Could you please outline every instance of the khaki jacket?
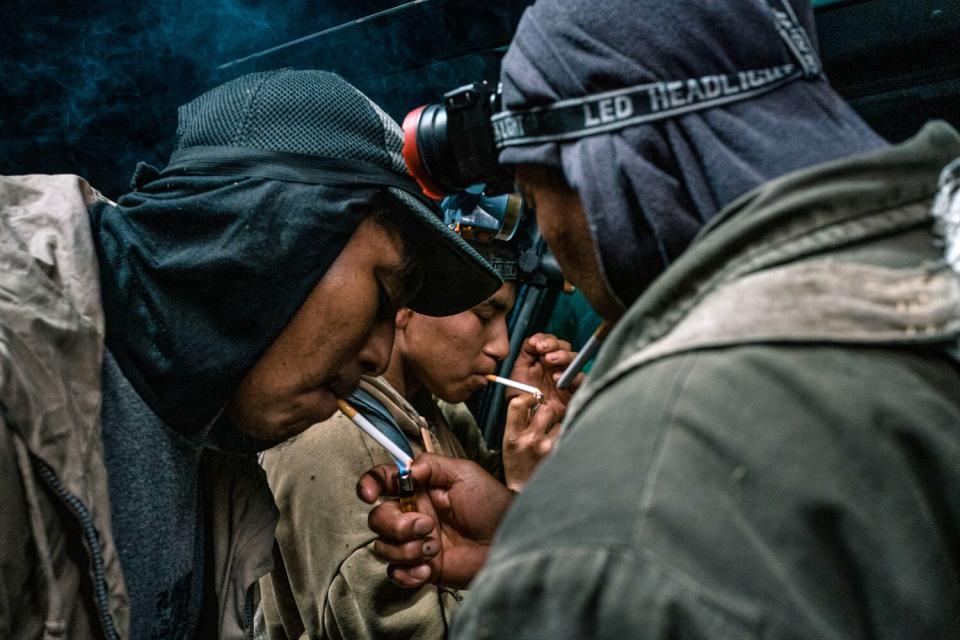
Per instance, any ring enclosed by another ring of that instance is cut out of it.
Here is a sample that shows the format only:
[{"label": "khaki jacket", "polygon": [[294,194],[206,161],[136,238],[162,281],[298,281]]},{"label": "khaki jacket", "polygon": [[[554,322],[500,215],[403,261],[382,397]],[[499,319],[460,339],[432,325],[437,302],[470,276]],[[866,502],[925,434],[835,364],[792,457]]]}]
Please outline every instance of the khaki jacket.
[{"label": "khaki jacket", "polygon": [[[16,640],[42,638],[128,638],[129,601],[111,530],[111,515],[101,438],[100,412],[104,319],[100,301],[98,266],[86,208],[101,196],[76,175],[0,177],[0,552],[0,637]],[[272,568],[271,549],[277,512],[255,459],[205,452],[201,467],[206,522],[213,555],[208,557],[213,593],[206,595],[203,621],[209,637],[240,638],[248,635],[257,598],[256,580]]]},{"label": "khaki jacket", "polygon": [[[930,215],[942,168],[960,154],[960,136],[944,123],[933,123],[902,145],[801,170],[758,187],[721,211],[681,257],[632,306],[607,339],[588,381],[571,402],[560,442],[504,518],[485,568],[475,580],[450,634],[456,638],[505,638],[874,639],[955,639],[960,625],[960,422],[960,277],[945,263],[943,229]],[[960,208],[950,208],[957,215],[952,234],[960,233]]]},{"label": "khaki jacket", "polygon": [[[376,464],[394,464],[389,454],[340,412],[326,422],[315,425],[296,438],[266,452],[263,464],[282,516],[277,529],[277,569],[261,582],[267,631],[271,639],[321,638],[359,640],[365,638],[443,638],[451,615],[462,596],[459,592],[428,585],[416,590],[398,588],[387,579],[386,564],[373,555],[374,534],[366,526],[371,507],[356,497],[356,480]],[[447,406],[449,420],[436,409],[425,412],[436,454],[490,461],[500,457],[486,450],[475,423],[463,405]],[[364,378],[360,387],[374,396],[393,415],[416,455],[424,450],[418,413],[382,378]],[[454,423],[472,448],[467,451],[448,426]]]}]

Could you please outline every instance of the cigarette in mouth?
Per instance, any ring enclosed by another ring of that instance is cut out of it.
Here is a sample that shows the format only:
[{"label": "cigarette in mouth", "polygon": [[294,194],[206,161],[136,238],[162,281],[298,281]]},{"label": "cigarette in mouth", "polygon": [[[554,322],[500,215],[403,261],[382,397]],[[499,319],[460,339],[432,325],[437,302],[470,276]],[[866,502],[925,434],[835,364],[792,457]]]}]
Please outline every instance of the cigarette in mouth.
[{"label": "cigarette in mouth", "polygon": [[538,389],[536,387],[491,374],[485,376],[488,381],[517,389],[533,395],[539,403],[543,398],[543,393]]},{"label": "cigarette in mouth", "polygon": [[337,398],[337,403],[340,410],[349,418],[362,430],[379,444],[385,448],[394,458],[402,471],[409,469],[413,459],[388,438],[345,400]]}]

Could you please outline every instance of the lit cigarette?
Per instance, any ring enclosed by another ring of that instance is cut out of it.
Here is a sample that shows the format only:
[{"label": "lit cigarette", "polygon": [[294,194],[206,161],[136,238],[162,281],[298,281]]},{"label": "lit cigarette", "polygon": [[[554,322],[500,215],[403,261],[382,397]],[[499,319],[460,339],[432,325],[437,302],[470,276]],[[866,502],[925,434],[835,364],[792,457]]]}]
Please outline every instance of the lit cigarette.
[{"label": "lit cigarette", "polygon": [[361,429],[389,452],[401,467],[401,470],[409,468],[412,462],[412,458],[388,438],[347,402],[338,398],[337,402],[339,409]]},{"label": "lit cigarette", "polygon": [[600,324],[568,367],[564,371],[557,382],[556,387],[558,390],[567,388],[584,366],[597,352],[603,339],[609,331],[610,327],[608,323],[604,321]]},{"label": "lit cigarette", "polygon": [[543,394],[540,390],[533,386],[517,382],[507,378],[505,378],[491,374],[485,376],[488,381],[517,389],[533,395],[539,401],[543,399]]}]

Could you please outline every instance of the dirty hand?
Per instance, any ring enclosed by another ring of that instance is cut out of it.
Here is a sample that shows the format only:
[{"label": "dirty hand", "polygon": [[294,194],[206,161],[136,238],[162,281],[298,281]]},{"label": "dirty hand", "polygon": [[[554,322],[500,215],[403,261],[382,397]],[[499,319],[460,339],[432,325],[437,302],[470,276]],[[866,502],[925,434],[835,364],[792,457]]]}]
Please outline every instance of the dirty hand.
[{"label": "dirty hand", "polygon": [[509,402],[501,452],[506,483],[509,490],[520,491],[533,471],[543,458],[549,454],[560,432],[559,419],[552,406],[548,403],[537,404],[535,398],[528,394],[522,394]]},{"label": "dirty hand", "polygon": [[[577,354],[571,351],[570,343],[560,340],[551,334],[537,333],[526,339],[523,343],[510,376],[514,380],[537,387],[544,393],[544,402],[554,410],[558,420],[562,420],[565,414],[567,405],[573,392],[585,377],[579,373],[569,389],[556,390],[556,382]],[[519,392],[508,390],[508,397],[516,396]]]},{"label": "dirty hand", "polygon": [[[374,552],[389,564],[387,573],[393,582],[404,587],[416,588],[431,582],[454,588],[464,588],[483,566],[493,536],[513,496],[503,485],[476,464],[470,461],[426,453],[421,455],[411,464],[411,472],[417,486],[417,512],[402,512],[397,501],[386,501],[371,511],[368,520],[369,528],[380,537],[374,544]],[[378,465],[362,476],[357,485],[358,497],[371,504],[382,496],[396,494],[398,469],[391,465]]]}]

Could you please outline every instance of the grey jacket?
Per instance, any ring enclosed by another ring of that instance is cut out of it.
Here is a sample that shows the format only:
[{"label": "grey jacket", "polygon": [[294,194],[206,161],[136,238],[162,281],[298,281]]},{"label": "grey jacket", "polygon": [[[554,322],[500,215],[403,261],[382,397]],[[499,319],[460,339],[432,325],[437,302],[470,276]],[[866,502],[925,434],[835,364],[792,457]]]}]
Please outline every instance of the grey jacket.
[{"label": "grey jacket", "polygon": [[685,253],[636,302],[609,337],[584,388],[574,398],[558,449],[542,466],[504,519],[486,566],[454,624],[454,638],[710,638],[909,639],[956,638],[960,623],[960,364],[955,357],[960,331],[960,278],[943,260],[943,241],[930,214],[941,168],[960,154],[960,136],[943,123],[933,123],[904,145],[803,170],[765,184],[722,210]]},{"label": "grey jacket", "polygon": [[[109,497],[102,449],[100,415],[104,319],[100,301],[98,269],[86,208],[101,196],[77,176],[34,176],[0,177],[0,570],[0,638],[128,638],[129,602],[111,530]],[[206,521],[210,534],[211,597],[204,600],[217,606],[203,613],[212,637],[241,638],[248,635],[257,596],[257,580],[272,569],[271,550],[277,513],[262,472],[254,459],[209,451],[201,463]]]}]

